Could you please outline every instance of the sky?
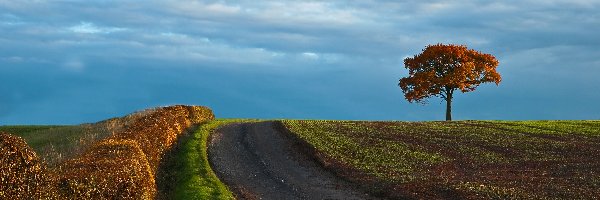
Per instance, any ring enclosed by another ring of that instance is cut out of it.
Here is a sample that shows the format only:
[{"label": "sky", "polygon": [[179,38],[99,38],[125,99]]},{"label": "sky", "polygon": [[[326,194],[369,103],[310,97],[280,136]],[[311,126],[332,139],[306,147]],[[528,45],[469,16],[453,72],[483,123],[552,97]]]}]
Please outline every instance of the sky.
[{"label": "sky", "polygon": [[0,125],[15,124],[74,124],[94,122],[153,107],[177,104],[206,105],[220,118],[391,120],[414,121],[444,120],[445,104],[440,98],[431,98],[426,105],[408,103],[397,85],[399,79],[409,75],[403,64],[404,58],[418,54],[429,44],[461,44],[473,49],[496,56],[500,63],[497,69],[503,79],[500,85],[490,84],[482,85],[474,92],[456,94],[453,104],[453,120],[507,120],[600,119],[600,0],[577,0],[435,1],[353,0],[301,1],[207,1],[167,0],[163,1],[113,0],[94,1],[0,0]]}]

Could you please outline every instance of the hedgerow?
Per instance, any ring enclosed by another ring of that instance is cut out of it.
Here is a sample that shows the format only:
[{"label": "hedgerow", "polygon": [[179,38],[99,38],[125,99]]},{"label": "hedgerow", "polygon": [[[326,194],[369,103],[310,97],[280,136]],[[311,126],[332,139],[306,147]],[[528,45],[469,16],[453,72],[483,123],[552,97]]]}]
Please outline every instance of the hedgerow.
[{"label": "hedgerow", "polygon": [[82,154],[75,158],[65,161],[52,170],[45,170],[45,165],[40,163],[35,153],[22,139],[12,136],[2,136],[2,181],[0,199],[16,197],[40,199],[155,199],[157,190],[155,181],[157,169],[164,154],[175,145],[178,138],[184,131],[194,125],[214,119],[212,111],[207,107],[177,105],[152,109],[132,114],[121,118],[111,119],[111,123],[118,123],[120,127],[108,137],[93,144]]},{"label": "hedgerow", "polygon": [[214,116],[208,107],[192,106],[184,106],[178,105],[176,106],[164,107],[149,113],[135,121],[122,133],[116,134],[111,137],[117,139],[130,139],[138,142],[141,148],[146,155],[153,175],[154,175],[158,167],[161,158],[167,149],[171,148],[180,134],[191,125],[214,119]]},{"label": "hedgerow", "polygon": [[62,196],[77,199],[152,199],[156,194],[156,189],[154,179],[151,172],[145,155],[136,141],[123,139],[106,139],[96,144],[80,157],[66,162],[61,167],[61,172],[58,181],[58,187]]},{"label": "hedgerow", "polygon": [[55,195],[53,188],[49,187],[51,180],[46,170],[45,166],[38,157],[36,153],[28,146],[22,138],[5,133],[0,133],[0,161],[0,199],[47,199]]}]

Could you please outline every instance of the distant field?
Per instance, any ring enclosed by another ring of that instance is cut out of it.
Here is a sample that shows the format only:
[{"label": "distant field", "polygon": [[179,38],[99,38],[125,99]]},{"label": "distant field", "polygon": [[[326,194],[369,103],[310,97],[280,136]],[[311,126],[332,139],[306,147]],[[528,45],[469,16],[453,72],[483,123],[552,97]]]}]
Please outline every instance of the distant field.
[{"label": "distant field", "polygon": [[468,121],[446,122],[374,122],[350,121],[283,120],[285,126],[323,154],[321,160],[328,168],[337,169],[339,173],[354,181],[368,186],[373,193],[390,197],[430,198],[539,199],[551,198],[570,199],[587,199],[600,197],[600,121]]},{"label": "distant field", "polygon": [[69,154],[68,150],[72,150],[72,147],[77,144],[77,140],[84,132],[84,128],[80,126],[70,126],[48,125],[20,125],[16,126],[0,126],[0,131],[7,132],[22,137],[27,143],[31,147],[47,161],[54,163],[61,159],[67,154]]},{"label": "distant field", "polygon": [[109,121],[92,124],[72,125],[22,125],[0,126],[0,131],[7,132],[23,138],[29,146],[33,148],[35,152],[51,166],[65,159],[81,152],[85,147],[101,138],[105,137],[111,133],[110,129],[115,129],[108,126],[115,126],[109,123]]},{"label": "distant field", "polygon": [[0,132],[8,132],[22,137],[30,134],[27,134],[35,131],[39,131],[54,128],[62,127],[64,126],[50,125],[14,125],[12,126],[0,126]]},{"label": "distant field", "polygon": [[82,127],[78,126],[71,126],[49,125],[20,125],[16,126],[0,126],[0,131],[7,132],[21,137],[33,148],[37,150],[48,144],[54,143],[56,144],[63,143],[72,138],[78,136],[83,132]]}]

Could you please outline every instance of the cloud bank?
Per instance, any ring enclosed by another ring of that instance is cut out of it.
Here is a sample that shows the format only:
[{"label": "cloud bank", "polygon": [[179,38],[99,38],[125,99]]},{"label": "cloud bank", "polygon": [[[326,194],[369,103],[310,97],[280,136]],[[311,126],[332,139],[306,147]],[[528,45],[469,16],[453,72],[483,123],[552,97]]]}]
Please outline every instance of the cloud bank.
[{"label": "cloud bank", "polygon": [[0,124],[21,123],[77,123],[95,121],[147,107],[176,103],[205,104],[213,107],[219,117],[374,119],[387,120],[434,120],[443,118],[443,105],[434,100],[427,106],[408,104],[396,84],[399,78],[406,75],[402,62],[403,58],[419,53],[426,44],[443,43],[465,44],[472,48],[496,55],[500,62],[499,70],[504,79],[499,87],[483,86],[476,92],[458,95],[454,113],[458,119],[600,119],[600,95],[598,91],[600,68],[600,2],[583,0],[521,1],[389,1],[385,0],[337,1],[143,1],[56,1],[22,0],[0,2],[0,92]]}]

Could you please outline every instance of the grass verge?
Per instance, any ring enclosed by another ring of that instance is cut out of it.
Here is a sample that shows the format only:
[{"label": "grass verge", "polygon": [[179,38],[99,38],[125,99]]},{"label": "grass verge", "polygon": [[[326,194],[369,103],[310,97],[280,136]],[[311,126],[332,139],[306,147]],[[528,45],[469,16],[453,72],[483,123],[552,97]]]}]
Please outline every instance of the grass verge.
[{"label": "grass verge", "polygon": [[208,160],[207,147],[208,139],[211,133],[218,127],[231,123],[246,122],[254,121],[256,120],[238,119],[217,119],[203,124],[189,136],[183,138],[178,148],[175,153],[171,166],[168,167],[172,174],[174,179],[172,192],[169,196],[170,199],[234,199],[233,195],[221,181],[217,177],[211,168]]}]

